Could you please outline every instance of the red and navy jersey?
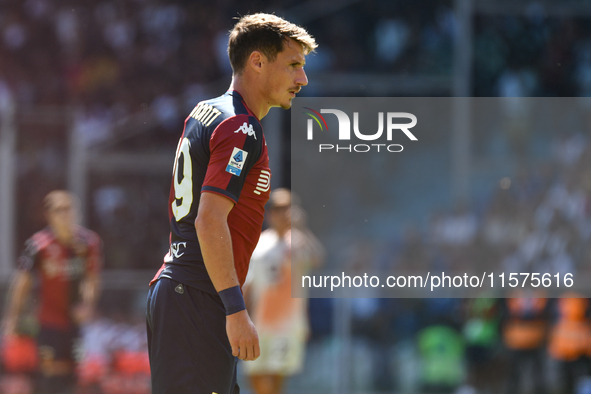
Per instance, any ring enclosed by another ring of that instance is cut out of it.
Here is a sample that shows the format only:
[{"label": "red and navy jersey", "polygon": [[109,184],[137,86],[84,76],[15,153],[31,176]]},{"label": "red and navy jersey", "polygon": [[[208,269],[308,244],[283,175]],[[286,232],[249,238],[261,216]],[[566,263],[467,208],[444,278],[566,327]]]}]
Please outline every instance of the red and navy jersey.
[{"label": "red and navy jersey", "polygon": [[241,287],[245,280],[250,259],[261,233],[264,216],[264,207],[269,197],[271,176],[266,143],[260,122],[247,107],[239,93],[235,91],[230,91],[220,97],[199,103],[186,120],[184,130],[178,145],[173,171],[173,178],[169,200],[170,234],[170,249],[164,260],[164,264],[152,282],[160,277],[166,277],[213,294],[217,294],[205,267],[194,223],[197,215],[201,193],[206,192],[220,194],[236,203],[228,215],[228,224],[232,239],[235,268]]},{"label": "red and navy jersey", "polygon": [[98,273],[102,266],[102,252],[100,237],[95,233],[77,225],[73,239],[70,245],[65,245],[59,242],[50,227],[46,228],[36,233],[26,241],[24,249],[18,260],[18,268],[27,271],[38,274],[39,280],[39,305],[38,316],[41,326],[61,329],[70,328],[73,324],[71,313],[72,308],[80,299],[80,282],[88,273]]}]

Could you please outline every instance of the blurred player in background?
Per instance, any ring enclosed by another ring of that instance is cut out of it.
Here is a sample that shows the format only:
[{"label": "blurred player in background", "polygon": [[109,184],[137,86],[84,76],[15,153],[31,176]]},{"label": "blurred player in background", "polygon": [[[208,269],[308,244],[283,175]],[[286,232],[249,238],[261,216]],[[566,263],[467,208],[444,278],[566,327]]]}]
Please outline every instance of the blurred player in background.
[{"label": "blurred player in background", "polygon": [[256,394],[281,394],[284,378],[300,371],[303,365],[306,340],[308,336],[308,319],[307,300],[303,298],[291,298],[292,278],[298,278],[306,274],[312,268],[317,268],[321,262],[324,253],[322,247],[316,238],[305,226],[305,215],[302,209],[292,203],[291,192],[287,189],[277,189],[271,193],[267,218],[270,228],[262,233],[252,257],[248,276],[245,285],[245,296],[259,335],[261,355],[257,360],[245,364],[246,371]]},{"label": "blurred player in background", "polygon": [[153,394],[207,393],[228,394],[239,392],[236,376],[237,359],[254,360],[259,356],[259,343],[257,333],[246,310],[241,290],[246,276],[251,255],[259,239],[264,217],[264,207],[269,197],[270,173],[267,149],[260,121],[272,107],[290,108],[292,99],[308,81],[304,70],[305,56],[316,47],[315,41],[305,30],[274,15],[255,14],[242,17],[230,33],[228,52],[234,75],[230,88],[223,96],[199,103],[188,117],[177,149],[169,205],[171,231],[169,252],[150,286],[147,311],[148,337]]},{"label": "blurred player in background", "polygon": [[77,216],[74,197],[65,191],[57,190],[49,193],[44,200],[44,209],[48,227],[36,233],[26,241],[24,249],[18,261],[18,269],[11,291],[8,308],[4,321],[4,340],[9,341],[17,332],[18,320],[35,279],[39,282],[38,304],[38,318],[40,329],[37,340],[40,363],[40,376],[37,393],[68,393],[73,392],[75,381],[74,376],[74,344],[78,336],[79,325],[87,320],[93,315],[99,293],[99,275],[102,264],[101,242],[97,234],[76,224]]}]

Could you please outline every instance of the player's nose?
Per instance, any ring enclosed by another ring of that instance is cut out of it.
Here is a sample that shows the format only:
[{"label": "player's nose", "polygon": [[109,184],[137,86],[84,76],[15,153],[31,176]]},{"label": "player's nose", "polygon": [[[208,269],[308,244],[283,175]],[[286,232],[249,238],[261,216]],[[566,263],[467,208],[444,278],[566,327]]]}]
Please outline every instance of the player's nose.
[{"label": "player's nose", "polygon": [[297,72],[295,83],[300,86],[306,86],[308,83],[308,79],[306,74],[303,68],[302,68]]}]

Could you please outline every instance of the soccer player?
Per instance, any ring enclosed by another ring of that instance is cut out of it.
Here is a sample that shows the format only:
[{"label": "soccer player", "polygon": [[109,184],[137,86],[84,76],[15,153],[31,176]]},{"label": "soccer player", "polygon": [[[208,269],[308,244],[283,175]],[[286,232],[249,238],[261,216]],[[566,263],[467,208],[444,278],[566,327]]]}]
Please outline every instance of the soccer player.
[{"label": "soccer player", "polygon": [[305,56],[317,47],[315,41],[305,30],[274,15],[255,14],[242,17],[230,32],[228,50],[233,76],[230,88],[223,96],[199,103],[185,121],[185,127],[177,148],[169,205],[171,231],[169,252],[151,284],[148,295],[147,320],[153,394],[215,393],[220,394],[240,393],[236,378],[237,359],[254,360],[259,356],[258,335],[245,307],[241,289],[246,276],[251,255],[261,233],[265,205],[269,197],[271,175],[265,140],[260,121],[272,107],[290,108],[292,99],[308,81],[304,70]]},{"label": "soccer player", "polygon": [[285,377],[298,373],[303,365],[306,340],[308,336],[308,315],[306,298],[292,298],[291,292],[292,278],[299,278],[320,264],[324,251],[317,239],[305,226],[304,212],[296,204],[292,204],[291,192],[287,189],[279,188],[271,193],[267,218],[270,227],[263,232],[253,253],[249,271],[244,288],[247,302],[259,335],[261,355],[257,360],[248,363],[244,366],[256,394],[281,394]]},{"label": "soccer player", "polygon": [[99,293],[99,274],[102,263],[101,242],[97,234],[76,224],[75,201],[71,194],[65,191],[57,190],[49,193],[44,200],[44,208],[48,227],[36,233],[26,241],[24,249],[18,261],[18,271],[11,290],[8,308],[4,321],[4,330],[5,340],[9,340],[16,333],[18,319],[25,301],[31,289],[35,276],[39,282],[39,303],[38,318],[40,330],[37,340],[40,359],[40,370],[39,393],[66,393],[73,392],[74,384],[74,343],[78,336],[79,325],[92,317]]}]

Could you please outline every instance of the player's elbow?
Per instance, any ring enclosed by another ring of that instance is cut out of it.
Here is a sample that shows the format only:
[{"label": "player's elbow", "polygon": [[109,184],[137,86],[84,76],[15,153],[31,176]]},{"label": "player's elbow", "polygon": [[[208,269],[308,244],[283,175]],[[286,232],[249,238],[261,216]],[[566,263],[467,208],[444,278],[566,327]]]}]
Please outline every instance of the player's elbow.
[{"label": "player's elbow", "polygon": [[30,286],[31,288],[32,282],[33,282],[31,273],[27,271],[21,270],[19,270],[16,277],[15,282],[16,286],[20,289],[23,289],[28,290]]},{"label": "player's elbow", "polygon": [[222,218],[212,212],[208,211],[200,211],[195,220],[194,224],[198,235],[210,231],[214,228],[221,222]]},{"label": "player's elbow", "polygon": [[222,230],[226,226],[227,228],[227,220],[229,213],[233,206],[233,202],[226,198],[212,193],[204,193],[201,198],[196,219],[194,223],[199,237],[218,230]]},{"label": "player's elbow", "polygon": [[200,215],[198,215],[195,220],[194,224],[197,234],[205,228],[206,226],[204,218]]}]

